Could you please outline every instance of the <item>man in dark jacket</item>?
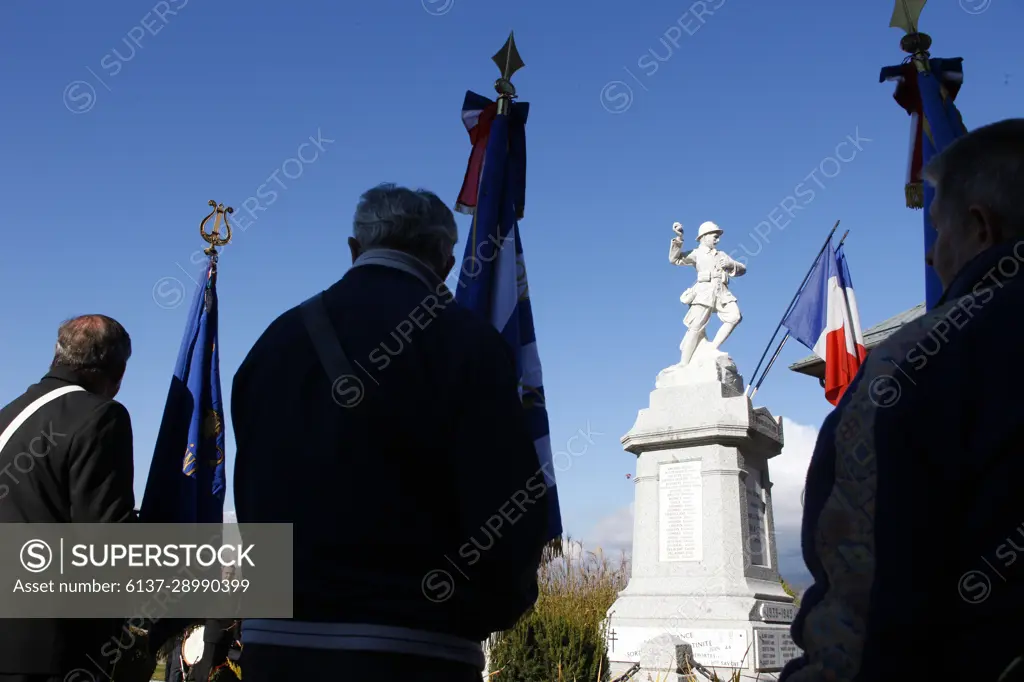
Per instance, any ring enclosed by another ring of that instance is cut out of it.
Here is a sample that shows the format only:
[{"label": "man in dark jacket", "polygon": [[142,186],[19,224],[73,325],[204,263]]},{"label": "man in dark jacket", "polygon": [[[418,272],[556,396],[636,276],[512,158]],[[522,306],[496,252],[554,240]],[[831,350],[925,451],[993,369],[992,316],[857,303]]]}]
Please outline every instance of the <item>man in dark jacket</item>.
[{"label": "man in dark jacket", "polygon": [[294,587],[294,621],[244,620],[242,666],[246,682],[292,679],[334,679],[341,670],[347,679],[478,681],[484,661],[480,643],[494,631],[511,627],[537,598],[537,568],[545,538],[547,489],[521,405],[511,351],[495,329],[456,304],[443,282],[453,267],[457,231],[452,212],[432,193],[383,185],[364,194],[357,208],[350,246],[353,264],[344,277],[321,294],[278,317],[258,340],[233,379],[232,414],[236,441],[235,498],[239,523],[276,522],[294,524]]},{"label": "man in dark jacket", "polygon": [[1024,511],[1020,490],[1024,474],[1024,196],[1024,118],[982,127],[953,144],[926,169],[926,179],[937,189],[930,210],[937,237],[928,259],[946,288],[942,299],[932,311],[903,327],[870,353],[858,376],[822,427],[808,472],[802,535],[804,558],[816,582],[807,591],[791,632],[805,654],[788,665],[781,679],[787,682],[859,682],[965,676],[993,682],[1024,648],[1024,562],[1016,562],[1024,548]]},{"label": "man in dark jacket", "polygon": [[[133,464],[133,436],[129,412],[115,400],[132,349],[129,335],[117,321],[102,315],[86,315],[64,322],[59,329],[55,355],[48,374],[0,411],[0,523],[117,523],[134,521]],[[43,682],[63,679],[71,671],[83,668],[99,679],[115,663],[101,651],[115,651],[123,622],[106,620],[82,620],[0,619],[0,682]]]}]

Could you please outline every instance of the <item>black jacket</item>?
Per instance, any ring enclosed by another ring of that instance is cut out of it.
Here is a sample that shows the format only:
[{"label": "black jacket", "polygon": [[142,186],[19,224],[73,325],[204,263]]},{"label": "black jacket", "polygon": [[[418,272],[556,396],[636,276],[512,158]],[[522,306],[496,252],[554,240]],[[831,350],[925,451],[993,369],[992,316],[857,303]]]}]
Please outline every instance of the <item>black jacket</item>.
[{"label": "black jacket", "polygon": [[[933,310],[907,323],[870,352],[856,378],[822,426],[808,470],[802,532],[803,556],[815,582],[804,594],[791,634],[804,655],[789,663],[780,678],[786,682],[868,682],[922,678],[921,663],[937,653],[958,662],[959,652],[985,652],[965,660],[970,679],[993,681],[1024,648],[1024,569],[1024,520],[1020,500],[1020,482],[1024,477],[1024,367],[1021,363],[1024,333],[1024,241],[990,248],[962,269]],[[956,646],[947,651],[934,642],[941,623],[954,624]]]},{"label": "black jacket", "polygon": [[[119,403],[85,391],[68,393],[46,404],[23,423],[0,453],[0,523],[111,523],[135,521],[133,443],[131,420],[127,410]],[[1,619],[0,624],[0,672],[45,675],[65,674],[76,667],[95,669],[87,657],[109,664],[116,647],[105,646],[118,637],[121,621],[83,620]],[[0,433],[32,402],[55,389],[79,383],[72,372],[56,368],[0,411]]]},{"label": "black jacket", "polygon": [[527,428],[509,348],[495,330],[443,294],[438,295],[408,273],[377,265],[354,268],[325,292],[326,307],[342,346],[360,377],[333,385],[320,363],[297,307],[276,318],[256,343],[233,379],[232,415],[237,449],[234,482],[239,523],[277,522],[294,523],[294,620],[391,625],[428,630],[480,641],[495,631],[509,627],[537,600],[537,568],[546,530],[547,490]]}]

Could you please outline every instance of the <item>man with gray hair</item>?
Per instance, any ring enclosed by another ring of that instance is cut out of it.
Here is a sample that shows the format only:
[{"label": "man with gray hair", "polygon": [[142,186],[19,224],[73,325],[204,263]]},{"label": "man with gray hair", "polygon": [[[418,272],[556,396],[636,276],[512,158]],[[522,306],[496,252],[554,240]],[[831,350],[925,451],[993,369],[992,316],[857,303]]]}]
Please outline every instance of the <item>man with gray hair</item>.
[{"label": "man with gray hair", "polygon": [[[135,521],[133,481],[134,476],[132,424],[128,411],[115,400],[131,353],[131,339],[120,323],[104,315],[85,315],[66,321],[59,328],[55,352],[48,374],[0,411],[0,523],[114,523]],[[44,682],[63,679],[77,669],[95,669],[96,664],[110,667],[114,662],[100,653],[103,646],[120,635],[122,620],[26,620],[0,619],[0,682]]]},{"label": "man with gray hair", "polygon": [[[803,554],[813,579],[792,627],[793,639],[805,652],[783,670],[783,682],[894,680],[934,676],[931,667],[964,670],[973,679],[995,681],[1024,647],[1024,560],[1024,511],[1020,502],[1020,481],[1024,480],[1024,283],[1024,119],[1010,119],[980,128],[953,143],[926,168],[925,178],[936,190],[930,209],[937,240],[927,258],[945,288],[937,307],[903,326],[872,352],[837,406],[824,423],[808,470],[802,533]],[[935,628],[940,622],[956,633],[947,657],[936,647]]]},{"label": "man with gray hair", "polygon": [[485,661],[480,643],[493,633],[511,627],[537,598],[537,570],[546,533],[546,486],[522,408],[511,350],[492,326],[456,304],[444,283],[453,267],[457,230],[452,212],[433,193],[383,185],[365,192],[357,206],[350,246],[352,266],[336,284],[277,318],[258,340],[233,378],[232,417],[236,443],[235,498],[239,523],[293,523],[293,571],[293,620],[250,619],[242,623],[242,666],[247,682],[274,682],[285,679],[369,679],[478,682]]}]

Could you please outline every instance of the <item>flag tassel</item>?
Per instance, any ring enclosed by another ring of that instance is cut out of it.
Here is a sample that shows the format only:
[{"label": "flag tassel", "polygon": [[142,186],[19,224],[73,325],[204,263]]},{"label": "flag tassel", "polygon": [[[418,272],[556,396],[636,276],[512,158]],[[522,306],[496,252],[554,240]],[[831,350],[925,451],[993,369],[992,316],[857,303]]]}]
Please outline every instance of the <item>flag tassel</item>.
[{"label": "flag tassel", "polygon": [[912,182],[906,184],[905,191],[907,207],[913,209],[923,209],[924,201],[924,188],[922,182]]}]

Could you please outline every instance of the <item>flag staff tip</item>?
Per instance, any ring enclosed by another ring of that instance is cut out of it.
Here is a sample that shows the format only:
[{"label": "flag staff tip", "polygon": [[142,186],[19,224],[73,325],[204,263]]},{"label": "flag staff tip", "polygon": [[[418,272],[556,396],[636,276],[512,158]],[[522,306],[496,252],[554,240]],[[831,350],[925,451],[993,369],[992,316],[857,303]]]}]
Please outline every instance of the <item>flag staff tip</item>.
[{"label": "flag staff tip", "polygon": [[[204,250],[205,254],[216,260],[218,253],[216,249],[230,243],[232,235],[231,227],[228,221],[228,215],[233,213],[233,208],[219,204],[211,199],[207,204],[214,209],[201,221],[200,228],[201,236],[210,246]],[[214,223],[209,233],[205,230],[210,218],[214,218]],[[223,218],[224,234],[221,237],[220,224]]]},{"label": "flag staff tip", "polygon": [[895,0],[895,5],[891,21],[889,26],[902,29],[905,33],[901,40],[900,45],[902,50],[916,59],[926,58],[932,43],[932,39],[928,34],[918,31],[918,24],[920,16],[927,0]]},{"label": "flag staff tip", "polygon": [[515,88],[511,81],[511,76],[525,65],[516,47],[514,37],[514,31],[511,31],[507,40],[502,48],[492,58],[501,72],[501,76],[495,81],[494,87],[498,95],[498,113],[507,113],[511,102],[517,95]]}]

